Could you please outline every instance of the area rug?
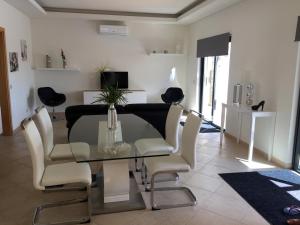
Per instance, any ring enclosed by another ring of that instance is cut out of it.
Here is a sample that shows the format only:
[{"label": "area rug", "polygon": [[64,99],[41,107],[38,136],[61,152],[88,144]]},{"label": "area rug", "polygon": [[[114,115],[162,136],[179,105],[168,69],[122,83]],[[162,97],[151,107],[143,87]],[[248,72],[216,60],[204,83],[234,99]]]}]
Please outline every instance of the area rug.
[{"label": "area rug", "polygon": [[[213,124],[212,124],[208,122],[202,122],[200,130],[200,133],[216,133],[220,132],[220,128],[219,128]],[[184,126],[185,122],[180,122],[181,125]]]},{"label": "area rug", "polygon": [[242,197],[262,216],[272,225],[285,225],[287,220],[293,218],[300,218],[300,214],[293,216],[289,216],[283,213],[283,207],[294,205],[300,205],[300,176],[296,173],[289,170],[277,169],[275,170],[271,170],[260,172],[229,173],[219,174],[238,194]]}]

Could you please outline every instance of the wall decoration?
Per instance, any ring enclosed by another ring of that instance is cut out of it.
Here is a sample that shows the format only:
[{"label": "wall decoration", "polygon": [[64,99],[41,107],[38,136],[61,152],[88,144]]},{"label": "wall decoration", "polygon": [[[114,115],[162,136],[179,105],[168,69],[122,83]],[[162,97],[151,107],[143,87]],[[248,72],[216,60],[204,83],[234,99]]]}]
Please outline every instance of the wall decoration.
[{"label": "wall decoration", "polygon": [[20,41],[21,47],[21,55],[22,61],[27,61],[27,44],[26,40],[22,40]]},{"label": "wall decoration", "polygon": [[254,85],[252,83],[248,83],[246,86],[246,104],[247,106],[251,106],[253,105],[254,91]]},{"label": "wall decoration", "polygon": [[51,68],[52,66],[52,60],[50,56],[48,55],[46,55],[46,68]]},{"label": "wall decoration", "polygon": [[233,96],[233,104],[240,105],[242,102],[242,95],[243,89],[241,84],[236,84],[234,85]]},{"label": "wall decoration", "polygon": [[18,57],[18,53],[16,52],[10,52],[9,55],[10,68],[10,72],[15,72],[19,70]]},{"label": "wall decoration", "polygon": [[64,52],[62,48],[61,50],[62,63],[64,70],[66,68],[67,64],[66,58]]}]

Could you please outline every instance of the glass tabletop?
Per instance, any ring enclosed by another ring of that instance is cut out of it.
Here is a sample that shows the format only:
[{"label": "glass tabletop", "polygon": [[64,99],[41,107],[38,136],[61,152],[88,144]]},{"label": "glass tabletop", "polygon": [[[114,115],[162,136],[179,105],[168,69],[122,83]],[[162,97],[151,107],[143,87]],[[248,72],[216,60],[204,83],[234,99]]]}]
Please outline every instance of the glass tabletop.
[{"label": "glass tabletop", "polygon": [[[170,155],[170,151],[164,151],[148,152],[145,154],[141,154],[135,146],[134,144],[138,139],[145,138],[162,138],[160,134],[151,124],[139,117],[133,114],[118,114],[118,122],[116,130],[109,130],[107,127],[107,115],[93,115],[83,116],[75,123],[70,132],[69,138],[71,149],[76,161],[80,162],[103,161],[151,157],[166,156]],[[77,144],[79,142],[87,143],[89,146],[89,150]]]}]

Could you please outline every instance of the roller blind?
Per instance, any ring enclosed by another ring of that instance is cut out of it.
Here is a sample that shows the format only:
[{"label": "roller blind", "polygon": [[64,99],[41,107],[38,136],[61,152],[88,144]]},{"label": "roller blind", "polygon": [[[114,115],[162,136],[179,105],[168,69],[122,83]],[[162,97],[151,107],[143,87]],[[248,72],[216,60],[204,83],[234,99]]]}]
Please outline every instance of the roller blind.
[{"label": "roller blind", "polygon": [[298,20],[296,31],[295,41],[300,41],[300,17],[299,15]]},{"label": "roller blind", "polygon": [[198,40],[197,43],[197,57],[217,56],[226,55],[228,54],[228,44],[230,40],[231,36],[231,34],[229,33],[225,33],[220,35]]}]

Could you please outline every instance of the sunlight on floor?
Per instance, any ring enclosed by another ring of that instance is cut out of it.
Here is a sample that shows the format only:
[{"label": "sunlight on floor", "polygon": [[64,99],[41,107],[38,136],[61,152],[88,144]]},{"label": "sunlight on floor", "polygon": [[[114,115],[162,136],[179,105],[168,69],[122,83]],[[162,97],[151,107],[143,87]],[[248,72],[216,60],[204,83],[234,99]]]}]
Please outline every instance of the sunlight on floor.
[{"label": "sunlight on floor", "polygon": [[292,173],[298,176],[300,176],[300,174],[297,172],[296,171],[290,170]]},{"label": "sunlight on floor", "polygon": [[238,160],[243,164],[249,168],[250,169],[263,169],[274,168],[276,167],[268,164],[252,161],[250,162],[247,160],[239,158],[235,158]]}]

